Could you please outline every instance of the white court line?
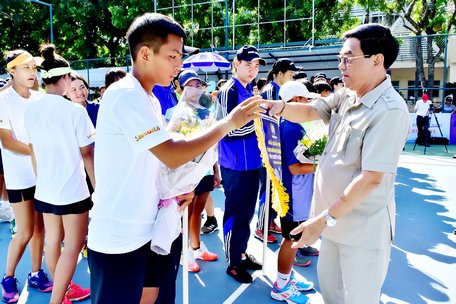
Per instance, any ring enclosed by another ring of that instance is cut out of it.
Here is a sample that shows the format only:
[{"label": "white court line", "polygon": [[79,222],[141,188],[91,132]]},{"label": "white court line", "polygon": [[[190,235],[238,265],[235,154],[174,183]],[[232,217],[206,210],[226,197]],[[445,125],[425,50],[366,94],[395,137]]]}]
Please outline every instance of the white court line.
[{"label": "white court line", "polygon": [[[249,284],[242,284],[232,293],[230,297],[223,302],[223,304],[230,304],[234,302],[251,284],[251,283]],[[256,270],[252,275],[253,280],[252,284],[258,276],[261,275],[261,270]]]}]

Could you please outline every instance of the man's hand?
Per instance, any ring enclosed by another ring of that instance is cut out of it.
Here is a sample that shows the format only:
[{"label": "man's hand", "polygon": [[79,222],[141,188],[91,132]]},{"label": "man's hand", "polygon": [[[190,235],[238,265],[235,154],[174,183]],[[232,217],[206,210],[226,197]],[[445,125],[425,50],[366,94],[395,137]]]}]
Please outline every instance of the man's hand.
[{"label": "man's hand", "polygon": [[301,224],[290,232],[291,235],[295,235],[301,233],[302,233],[301,238],[297,242],[293,242],[291,247],[294,248],[302,248],[302,247],[314,244],[319,238],[321,234],[326,225],[325,218],[321,215],[316,217],[308,220]]},{"label": "man's hand", "polygon": [[282,112],[284,105],[285,104],[281,101],[269,100],[264,100],[262,104],[262,107],[268,110],[269,110],[269,116],[272,116],[277,115],[277,114]]},{"label": "man's hand", "polygon": [[265,113],[264,109],[259,106],[263,101],[261,96],[254,96],[247,99],[238,105],[228,114],[227,118],[230,125],[230,129],[234,130],[242,127],[255,118],[258,118],[260,113]]},{"label": "man's hand", "polygon": [[184,212],[185,208],[191,203],[195,195],[195,193],[193,190],[192,192],[185,194],[180,195],[175,198],[179,201],[179,206],[181,206],[177,209],[181,212]]},{"label": "man's hand", "polygon": [[219,173],[215,173],[214,176],[214,188],[221,188],[221,178]]}]

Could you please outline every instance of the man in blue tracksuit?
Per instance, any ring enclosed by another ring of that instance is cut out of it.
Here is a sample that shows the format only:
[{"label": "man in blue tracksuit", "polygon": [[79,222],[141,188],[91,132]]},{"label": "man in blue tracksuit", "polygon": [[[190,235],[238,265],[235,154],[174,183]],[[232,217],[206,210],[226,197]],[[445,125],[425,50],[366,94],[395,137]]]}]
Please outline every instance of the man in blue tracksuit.
[{"label": "man in blue tracksuit", "polygon": [[[247,269],[259,270],[263,267],[250,255],[246,253],[248,240],[250,236],[250,225],[254,212],[258,194],[260,171],[262,163],[254,128],[253,121],[243,127],[230,132],[219,144],[219,161],[225,194],[225,211],[223,219],[223,225],[225,252],[229,264],[226,273],[241,283],[252,283],[252,277],[247,271]],[[256,78],[260,65],[265,65],[265,61],[260,57],[256,48],[245,44],[238,52],[233,61],[234,76],[220,89],[217,98],[217,115],[219,119],[226,116],[240,103],[253,95],[251,81]]]}]

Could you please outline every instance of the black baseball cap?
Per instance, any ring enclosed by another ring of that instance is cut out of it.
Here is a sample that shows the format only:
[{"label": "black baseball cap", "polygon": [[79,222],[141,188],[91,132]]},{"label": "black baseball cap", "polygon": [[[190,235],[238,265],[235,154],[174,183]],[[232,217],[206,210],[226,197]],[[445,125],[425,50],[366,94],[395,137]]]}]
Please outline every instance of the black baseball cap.
[{"label": "black baseball cap", "polygon": [[327,79],[327,78],[325,73],[317,73],[316,75],[315,73],[314,79],[318,79],[320,78]]},{"label": "black baseball cap", "polygon": [[250,45],[244,45],[244,46],[240,48],[237,52],[236,56],[238,60],[251,61],[259,61],[260,65],[266,65],[266,64],[265,60],[260,57],[258,51],[254,46]]},{"label": "black baseball cap", "polygon": [[287,58],[280,58],[273,64],[272,69],[275,71],[292,71],[297,72],[295,71],[300,71],[304,68],[296,66],[294,62],[291,59]]}]

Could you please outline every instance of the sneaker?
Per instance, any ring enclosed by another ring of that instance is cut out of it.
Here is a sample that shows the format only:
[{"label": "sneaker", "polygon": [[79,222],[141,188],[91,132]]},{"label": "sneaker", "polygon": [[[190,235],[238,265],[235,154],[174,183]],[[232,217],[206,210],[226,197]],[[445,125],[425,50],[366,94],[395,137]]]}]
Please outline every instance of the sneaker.
[{"label": "sneaker", "polygon": [[[262,241],[264,240],[263,233],[264,232],[259,229],[256,229],[254,233],[254,237]],[[277,240],[274,235],[273,235],[269,233],[268,232],[267,243],[276,243],[277,241]]]},{"label": "sneaker", "polygon": [[309,246],[303,248],[299,248],[299,251],[302,255],[307,256],[318,256],[319,254],[319,250],[313,247]]},{"label": "sneaker", "polygon": [[219,229],[218,226],[217,220],[216,220],[215,216],[210,217],[208,216],[206,221],[201,229],[201,230],[203,234],[210,234]]},{"label": "sneaker", "polygon": [[71,280],[69,287],[69,288],[65,296],[68,300],[72,302],[79,301],[83,300],[89,297],[90,297],[90,288],[83,288],[72,281]]},{"label": "sneaker", "polygon": [[214,261],[218,259],[218,258],[217,254],[209,252],[203,242],[200,243],[200,248],[196,250],[192,250],[193,252],[194,259],[199,259],[205,261]]},{"label": "sneaker", "polygon": [[237,281],[245,284],[252,283],[253,279],[251,275],[241,266],[228,266],[226,273],[232,277]]},{"label": "sneaker", "polygon": [[305,295],[299,292],[291,282],[291,280],[281,289],[279,289],[276,284],[277,283],[274,283],[273,288],[270,294],[273,299],[280,301],[284,301],[287,303],[289,303],[306,304],[310,303],[310,299]]},{"label": "sneaker", "polygon": [[299,250],[298,250],[295,255],[293,265],[302,267],[306,267],[310,265],[311,263],[311,261],[303,256]]},{"label": "sneaker", "polygon": [[254,255],[246,254],[245,255],[246,258],[242,260],[242,264],[241,264],[244,269],[259,270],[263,269],[262,268],[262,265],[252,256]]},{"label": "sneaker", "polygon": [[[188,271],[194,273],[198,272],[200,271],[200,267],[196,261],[194,256],[193,251],[191,248],[189,248],[188,253]],[[183,265],[183,255],[181,255],[180,265]]]},{"label": "sneaker", "polygon": [[19,294],[18,290],[17,285],[18,282],[16,278],[12,276],[8,276],[7,278],[5,275],[1,282],[2,290],[2,298],[3,302],[8,303],[14,303],[18,302],[19,298]]},{"label": "sneaker", "polygon": [[280,234],[282,233],[282,229],[273,221],[272,221],[269,227],[269,231],[272,233]]},{"label": "sneaker", "polygon": [[83,246],[81,250],[82,257],[86,259],[87,259],[88,255],[87,238],[84,242]]},{"label": "sneaker", "polygon": [[293,286],[299,291],[308,291],[314,288],[314,284],[311,282],[305,281],[301,281],[296,278],[295,275],[294,271],[293,270],[290,276],[290,281]]},{"label": "sneaker", "polygon": [[32,276],[31,272],[28,273],[28,278],[27,283],[28,281],[28,286],[34,288],[38,289],[41,292],[51,292],[53,288],[53,282],[49,280],[47,275],[41,268],[36,275]]},{"label": "sneaker", "polygon": [[63,300],[62,304],[71,304],[72,302],[65,296]]}]

